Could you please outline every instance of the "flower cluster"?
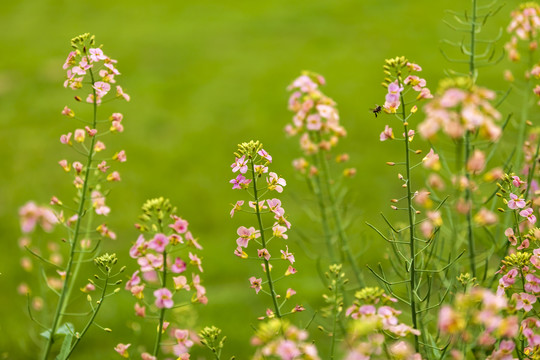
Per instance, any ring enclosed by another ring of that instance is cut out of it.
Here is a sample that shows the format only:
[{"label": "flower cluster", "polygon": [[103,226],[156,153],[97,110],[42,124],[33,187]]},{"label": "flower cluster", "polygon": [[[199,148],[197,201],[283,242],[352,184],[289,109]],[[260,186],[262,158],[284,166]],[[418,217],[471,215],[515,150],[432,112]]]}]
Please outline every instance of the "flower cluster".
[{"label": "flower cluster", "polygon": [[[97,215],[108,216],[111,209],[105,203],[106,198],[101,189],[104,182],[117,182],[121,180],[119,172],[111,170],[111,162],[123,163],[127,161],[126,151],[120,150],[98,159],[100,155],[107,153],[107,147],[103,140],[103,134],[123,132],[124,126],[122,122],[124,116],[120,113],[112,113],[107,121],[99,120],[95,106],[93,121],[87,121],[78,117],[71,108],[65,106],[61,113],[66,117],[75,119],[85,124],[84,128],[78,128],[60,136],[60,143],[72,147],[78,152],[87,156],[89,160],[86,164],[76,161],[71,162],[62,158],[58,163],[63,170],[73,175],[73,184],[83,199],[88,195],[81,193],[89,191],[92,207]],[[117,61],[105,56],[100,48],[95,46],[95,37],[85,34],[72,39],[72,46],[75,50],[69,54],[64,66],[68,74],[68,78],[64,85],[76,90],[82,88],[86,84],[90,84],[92,93],[88,97],[88,102],[93,102],[95,96],[97,105],[102,99],[107,93],[106,89],[110,88],[109,83],[116,83],[115,76],[119,74],[114,65]],[[97,229],[100,235],[107,238],[116,239],[115,233],[109,230],[105,224],[101,224]],[[61,222],[69,226],[77,221],[77,213],[66,220],[62,211],[58,216]],[[129,100],[129,96],[123,93],[121,86],[117,86],[119,97]],[[60,206],[64,204],[56,197],[51,198],[51,204]],[[101,81],[96,81],[97,73],[101,75]],[[90,79],[84,82],[84,77],[89,73]],[[105,127],[98,129],[98,124],[105,123]],[[76,100],[80,101],[80,97],[76,96]],[[100,61],[104,61],[101,67]]]},{"label": "flower cluster", "polygon": [[[310,72],[305,72],[286,89],[292,92],[289,99],[289,110],[295,113],[291,124],[286,125],[285,132],[291,136],[300,135],[300,146],[305,155],[314,155],[321,151],[328,152],[337,146],[340,138],[346,136],[346,130],[340,123],[339,114],[334,100],[324,94],[319,88],[325,84],[325,80],[321,75]],[[319,170],[315,164],[310,164],[304,157],[293,161],[295,169],[305,174],[309,168],[309,175],[316,175]],[[341,154],[336,159],[337,163],[348,161],[348,154]],[[344,175],[352,177],[355,173],[355,169],[344,169]]]},{"label": "flower cluster", "polygon": [[255,335],[251,340],[251,344],[258,347],[258,348],[252,359],[255,360],[267,359],[296,360],[320,360],[316,347],[308,341],[308,334],[305,330],[301,330],[292,325],[287,320],[271,319],[267,322],[261,323],[258,328]]},{"label": "flower cluster", "polygon": [[488,359],[513,359],[512,354],[516,346],[514,339],[519,335],[519,324],[518,317],[513,315],[506,297],[497,295],[486,289],[475,287],[466,292],[457,294],[452,305],[446,305],[441,308],[438,321],[438,327],[442,333],[451,336],[450,353],[453,359],[462,359],[461,354],[464,348],[474,349],[478,356],[482,354]]},{"label": "flower cluster", "polygon": [[534,2],[528,2],[520,5],[520,7],[511,13],[511,21],[507,28],[507,32],[511,34],[511,40],[504,45],[511,61],[520,61],[520,54],[518,50],[518,40],[526,41],[530,50],[535,50],[538,46],[536,39],[540,28],[540,6]]},{"label": "flower cluster", "polygon": [[[388,92],[385,97],[385,103],[383,107],[384,111],[388,113],[396,113],[401,103],[402,96],[411,88],[418,93],[415,100],[428,99],[433,97],[430,91],[426,86],[426,80],[416,75],[411,75],[423,70],[419,65],[410,62],[404,57],[398,57],[385,60],[385,64],[383,67],[385,75],[392,76],[392,69],[396,75],[395,81],[387,77],[383,83]],[[406,71],[408,75],[403,79],[403,71]],[[384,140],[381,133],[381,141],[387,140],[385,138]]]},{"label": "flower cluster", "polygon": [[54,213],[49,207],[43,206],[38,206],[34,201],[29,201],[23,206],[19,209],[19,213],[21,228],[22,232],[26,234],[33,232],[38,224],[45,232],[51,232],[59,221]]},{"label": "flower cluster", "polygon": [[[385,294],[383,290],[376,288],[364,288],[356,293],[354,303],[346,311],[346,315],[352,319],[349,326],[347,343],[352,345],[347,354],[346,360],[367,359],[383,359],[385,354],[383,350],[385,343],[388,339],[394,339],[405,338],[408,334],[419,335],[420,332],[403,323],[399,322],[398,315],[402,313],[391,306],[391,304],[397,302],[397,300]],[[413,347],[404,340],[398,340],[389,346],[390,354],[397,358],[414,360],[421,359],[419,354],[415,354]]]},{"label": "flower cluster", "polygon": [[[181,304],[179,300],[182,294],[191,294],[191,302],[207,304],[206,288],[201,283],[200,275],[203,271],[201,258],[196,254],[202,248],[190,231],[188,222],[176,214],[176,210],[170,203],[168,199],[158,198],[149,200],[142,207],[143,213],[140,217],[141,222],[135,225],[142,233],[131,248],[129,252],[131,257],[136,260],[140,268],[134,272],[130,279],[126,284],[126,289],[130,291],[137,300],[135,307],[135,314],[140,317],[146,317],[147,310],[164,314],[165,309],[170,309]],[[177,356],[187,353],[190,347],[185,344],[187,334],[186,330],[174,328],[170,335],[177,345],[173,350]],[[160,326],[163,332],[169,324],[163,321]],[[151,300],[147,301],[146,288],[151,295]]]},{"label": "flower cluster", "polygon": [[[112,59],[103,53],[102,47],[95,47],[95,37],[88,34],[84,34],[72,39],[72,46],[75,50],[70,52],[63,66],[67,73],[67,78],[64,83],[64,87],[69,87],[75,90],[82,88],[86,76],[89,75],[92,86],[92,92],[86,97],[86,102],[91,103],[101,104],[103,97],[109,93],[112,87],[111,85],[116,83],[115,76],[120,74],[116,67],[117,60]],[[130,101],[130,96],[124,92],[121,86],[116,85],[116,97],[125,99],[126,101]],[[65,116],[74,117],[73,112],[68,109],[64,109]]]},{"label": "flower cluster", "polygon": [[[403,56],[390,59],[386,59],[383,67],[385,76],[387,76],[382,84],[388,91],[385,97],[385,103],[382,109],[389,114],[395,114],[401,104],[402,99],[411,89],[418,93],[414,101],[432,98],[431,91],[426,86],[426,80],[417,76],[412,74],[422,71],[422,68],[418,65],[410,62]],[[385,125],[385,129],[381,133],[379,137],[381,141],[391,140],[395,139],[393,130],[389,125]],[[415,133],[414,130],[410,130],[402,136],[412,142]],[[411,108],[411,113],[414,113],[418,110],[416,105]],[[407,72],[406,78],[403,72]]]},{"label": "flower cluster", "polygon": [[[272,269],[271,261],[278,259],[268,246],[270,242],[276,239],[287,240],[288,236],[287,232],[291,227],[290,222],[286,219],[284,210],[279,199],[269,196],[265,198],[265,195],[274,192],[281,193],[286,185],[286,181],[268,168],[272,161],[272,157],[266,152],[258,141],[250,141],[252,142],[239,144],[238,150],[235,154],[236,158],[231,167],[234,173],[239,172],[237,178],[230,181],[233,185],[233,189],[240,189],[251,190],[253,201],[248,201],[249,210],[245,208],[245,200],[240,200],[235,203],[231,212],[231,218],[238,211],[242,211],[257,215],[257,227],[240,226],[237,230],[238,237],[236,241],[237,246],[234,252],[236,256],[245,259],[249,258],[247,252],[250,242],[257,243],[256,255],[252,256],[261,260],[262,271],[266,273],[267,281],[263,282],[262,277],[251,276],[249,280],[251,286],[257,294],[261,291],[266,292],[264,289],[265,283],[268,284],[270,294],[274,301],[275,309],[266,311],[268,316],[281,316],[276,302],[278,297],[273,284],[271,275]],[[290,252],[287,245],[283,246],[281,241],[278,246],[281,259],[288,266],[284,272],[285,276],[294,274],[298,271],[293,267],[295,260],[294,254]],[[269,230],[263,225],[263,215],[271,215],[273,224]],[[266,173],[265,180],[262,187],[258,181]],[[293,311],[299,311],[302,307],[296,306]],[[236,186],[239,182],[243,186]],[[287,294],[286,299],[290,298]]]},{"label": "flower cluster", "polygon": [[[19,247],[24,254],[20,260],[20,264],[23,270],[30,273],[34,270],[35,262],[36,258],[29,255],[29,251],[40,255],[42,259],[46,261],[51,265],[55,266],[59,269],[64,260],[59,244],[53,241],[48,242],[46,248],[41,249],[39,244],[34,244],[32,240],[34,232],[40,228],[46,232],[52,232],[58,223],[57,215],[48,206],[39,206],[34,201],[29,201],[19,209],[19,214],[21,229],[24,235],[19,240]],[[64,271],[58,270],[46,276],[46,280],[49,287],[57,291],[62,288],[65,275]],[[35,294],[32,299],[32,308],[38,312],[43,308],[44,300],[41,296]],[[24,297],[33,292],[28,282],[23,282],[18,287],[18,293]],[[94,290],[91,284],[89,290]]]},{"label": "flower cluster", "polygon": [[[505,175],[499,184],[499,191],[498,196],[503,197],[503,201],[509,210],[515,213],[515,217],[516,221],[514,229],[510,228],[506,230],[507,236],[514,235],[513,231],[515,230],[520,232],[524,229],[533,227],[537,220],[533,206],[533,202],[524,200],[528,197],[527,190],[527,183],[518,176],[514,174],[505,174]],[[525,239],[526,243],[522,243],[518,249],[518,250],[529,247],[527,239]],[[501,211],[509,211],[502,208]]]},{"label": "flower cluster", "polygon": [[497,140],[501,135],[502,129],[494,123],[501,119],[501,115],[489,101],[495,99],[495,92],[475,85],[470,78],[456,78],[441,80],[437,95],[425,106],[426,118],[418,127],[418,131],[422,137],[432,139],[440,129],[452,139],[461,139],[468,130],[492,141]]}]

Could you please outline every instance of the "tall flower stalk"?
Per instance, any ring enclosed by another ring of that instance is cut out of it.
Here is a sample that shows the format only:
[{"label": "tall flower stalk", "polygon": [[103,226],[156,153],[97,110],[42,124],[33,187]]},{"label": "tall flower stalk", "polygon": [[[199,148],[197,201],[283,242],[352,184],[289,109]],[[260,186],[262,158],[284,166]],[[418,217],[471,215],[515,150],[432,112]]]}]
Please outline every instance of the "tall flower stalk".
[{"label": "tall flower stalk", "polygon": [[[112,114],[110,125],[103,126],[104,121],[99,118],[98,110],[102,100],[120,98],[129,101],[129,95],[125,94],[119,85],[111,95],[112,84],[116,82],[115,76],[120,74],[115,65],[117,61],[106,56],[100,47],[96,47],[94,37],[86,34],[73,38],[71,44],[74,50],[70,52],[63,67],[67,72],[67,79],[63,85],[74,90],[85,89],[89,86],[91,91],[86,98],[86,102],[91,104],[92,112],[91,120],[85,120],[75,115],[75,112],[66,106],[61,113],[67,117],[79,121],[85,126],[61,136],[60,142],[73,148],[84,157],[84,163],[77,161],[71,163],[63,159],[58,163],[67,172],[73,175],[73,183],[77,191],[76,200],[76,210],[72,210],[56,197],[52,198],[51,203],[61,209],[57,214],[58,221],[64,225],[68,232],[67,245],[69,246],[67,262],[60,272],[63,281],[51,324],[46,333],[47,340],[42,353],[42,359],[48,359],[53,345],[58,337],[57,330],[66,324],[61,325],[74,289],[77,285],[81,264],[96,251],[102,238],[115,238],[115,234],[104,224],[97,226],[98,239],[94,234],[96,227],[94,223],[94,215],[107,216],[111,210],[105,205],[105,197],[102,193],[102,183],[120,181],[120,174],[116,171],[110,172],[107,161],[114,160],[121,162],[127,161],[123,150],[104,158],[99,159],[99,154],[107,148],[100,137],[110,132],[123,132],[122,115],[118,113]],[[81,96],[75,96],[76,101],[82,101]]]},{"label": "tall flower stalk", "polygon": [[[283,244],[288,238],[287,231],[292,226],[284,215],[285,211],[279,199],[271,197],[273,192],[281,193],[286,185],[286,181],[275,173],[268,170],[273,159],[258,141],[238,144],[238,149],[235,153],[235,162],[231,165],[233,173],[240,173],[230,181],[234,189],[245,190],[253,200],[248,202],[249,210],[244,210],[244,200],[237,201],[231,212],[231,218],[238,211],[245,211],[254,215],[256,219],[256,227],[240,226],[237,230],[237,247],[234,254],[243,259],[256,259],[261,261],[262,270],[265,274],[266,281],[263,282],[262,277],[253,276],[248,280],[256,293],[263,292],[271,297],[273,309],[267,309],[267,316],[280,318],[288,314],[304,310],[298,305],[288,312],[284,312],[282,308],[290,297],[295,294],[294,289],[287,289],[285,296],[281,296],[276,287],[278,281],[297,272],[293,265],[295,261],[294,253],[289,252],[288,246]],[[272,276],[273,264],[278,259],[287,266],[282,276],[276,278]],[[256,242],[258,249],[250,256],[247,252],[250,241]],[[272,215],[273,226],[264,226],[263,217],[267,218]],[[281,259],[271,256],[280,249]],[[274,247],[270,248],[269,243],[279,241]],[[264,175],[265,183],[259,181]],[[268,287],[268,292],[263,288]]]},{"label": "tall flower stalk", "polygon": [[[142,233],[130,250],[130,256],[137,261],[140,268],[134,272],[125,286],[137,300],[134,310],[136,316],[145,318],[148,312],[155,312],[155,317],[158,321],[156,334],[151,352],[145,352],[140,355],[146,360],[154,360],[158,358],[163,348],[182,359],[189,358],[189,349],[193,344],[188,331],[166,321],[166,313],[180,307],[188,306],[192,303],[207,304],[206,289],[201,283],[200,275],[203,273],[202,260],[196,253],[203,249],[189,229],[189,222],[177,215],[177,209],[173,207],[168,199],[161,197],[148,200],[142,208],[141,222],[135,225]],[[118,344],[115,350],[122,356],[130,345]],[[166,331],[170,331],[170,341],[166,347],[162,339]],[[148,293],[152,293],[153,305],[148,299]],[[185,297],[191,293],[191,298]]]},{"label": "tall flower stalk", "polygon": [[[340,138],[346,136],[346,129],[339,123],[340,118],[334,101],[323,93],[319,88],[326,83],[321,75],[305,72],[295,80],[288,88],[292,93],[289,100],[289,109],[295,113],[292,124],[288,124],[285,129],[289,136],[298,135],[300,138],[300,147],[310,162],[303,158],[294,160],[295,168],[304,175],[316,199],[328,255],[332,263],[342,262],[346,261],[350,265],[359,286],[364,286],[364,279],[351,248],[343,219],[343,213],[340,209],[340,204],[336,196],[336,188],[335,183],[328,159],[332,156],[334,148],[338,145]],[[346,168],[343,172],[343,177],[352,177],[357,171],[352,168]],[[348,160],[348,154],[341,154],[336,156],[336,161],[341,163]]]},{"label": "tall flower stalk", "polygon": [[[414,150],[411,146],[415,133],[410,124],[410,119],[417,111],[416,104],[407,109],[411,103],[434,97],[426,86],[426,80],[416,75],[422,70],[419,65],[409,62],[404,56],[386,60],[384,67],[385,79],[383,84],[388,90],[382,110],[397,120],[403,128],[403,137],[396,137],[392,129],[388,124],[380,135],[380,141],[403,141],[403,160],[398,162],[387,162],[388,166],[404,166],[404,174],[398,175],[406,194],[400,199],[392,199],[392,210],[406,212],[407,225],[401,228],[394,227],[387,218],[382,215],[389,227],[389,235],[385,234],[374,226],[369,224],[392,248],[395,258],[392,262],[393,268],[401,279],[397,281],[390,280],[381,266],[378,272],[369,268],[395,299],[405,303],[409,307],[414,338],[414,351],[430,358],[431,348],[425,344],[436,344],[436,340],[430,334],[425,319],[430,310],[439,306],[447,295],[450,285],[440,292],[435,289],[441,286],[433,281],[433,274],[440,274],[444,284],[446,280],[443,274],[458,258],[451,260],[439,269],[433,269],[433,263],[438,264],[442,254],[442,247],[436,241],[442,222],[440,211],[441,202],[437,208],[426,212],[425,217],[417,219],[422,212],[416,209],[415,204],[421,201],[431,201],[428,194],[414,189],[412,179],[412,170],[423,163],[437,164],[438,159],[432,149],[422,160],[415,163],[411,155],[420,155],[422,150]],[[396,289],[405,287],[406,296]],[[403,207],[398,206],[401,201],[405,202]],[[435,304],[432,297],[436,297]]]}]

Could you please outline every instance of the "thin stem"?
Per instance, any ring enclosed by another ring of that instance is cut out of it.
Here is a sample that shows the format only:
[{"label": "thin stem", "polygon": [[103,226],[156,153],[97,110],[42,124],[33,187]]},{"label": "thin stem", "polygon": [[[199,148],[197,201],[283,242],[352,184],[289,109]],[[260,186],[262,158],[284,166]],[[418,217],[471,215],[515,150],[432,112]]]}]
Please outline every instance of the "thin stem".
[{"label": "thin stem", "polygon": [[[67,265],[65,278],[64,282],[51,327],[50,332],[42,358],[44,360],[48,359],[54,340],[55,333],[65,308],[65,304],[69,302],[69,298],[71,294],[70,287],[70,281],[74,282],[76,279],[75,272],[72,280],[71,272],[75,258],[75,251],[79,238],[82,220],[85,210],[86,197],[89,190],[90,169],[92,164],[94,152],[93,150],[96,142],[96,138],[94,135],[91,139],[91,146],[87,156],[86,169],[79,207],[77,213],[77,219],[73,236],[70,242],[70,253]],[[93,96],[94,94],[93,111],[93,128],[96,128],[97,116],[97,105],[96,100],[97,98],[96,91],[93,86],[95,82],[92,69],[88,69],[91,77]]]},{"label": "thin stem", "polygon": [[336,342],[336,333],[338,322],[339,310],[340,304],[338,304],[339,298],[338,300],[339,290],[339,280],[338,282],[340,272],[336,272],[336,276],[334,282],[334,306],[333,311],[334,313],[333,326],[331,342],[331,345],[330,360],[334,359],[335,346]]},{"label": "thin stem", "polygon": [[466,131],[465,140],[465,151],[464,168],[465,174],[467,181],[467,185],[465,191],[465,196],[466,206],[468,207],[466,216],[467,222],[467,235],[469,250],[469,257],[472,276],[476,278],[476,271],[475,254],[473,234],[472,219],[472,193],[469,185],[471,180],[471,174],[467,169],[467,165],[470,155],[471,148],[470,139],[470,131]]},{"label": "thin stem", "polygon": [[[257,180],[256,173],[254,167],[253,159],[251,157],[250,161],[254,194],[253,193],[255,203],[257,219],[258,219],[259,227],[261,238],[262,247],[266,250],[266,243],[264,231],[264,227],[262,221],[261,214],[259,206],[259,199],[257,187]],[[269,261],[262,257],[265,265],[265,273],[266,273],[272,299],[277,317],[281,319],[281,315],[273,282],[272,280]]]},{"label": "thin stem", "polygon": [[[406,112],[402,93],[400,96],[403,106],[402,107],[402,112],[405,140],[404,142],[405,146],[406,174],[407,195],[408,211],[409,231],[410,268],[410,288],[409,293],[412,321],[414,329],[418,329],[416,302],[416,296],[415,291],[416,287],[416,266],[415,253],[416,255],[415,246],[415,227],[414,214],[412,200],[412,185],[410,171],[411,167],[410,162],[410,154],[408,134],[408,123],[405,121],[406,117]],[[417,335],[414,336],[415,344],[415,349],[417,353],[419,350],[419,339]]]},{"label": "thin stem", "polygon": [[[166,309],[164,306],[160,311],[159,324],[158,328],[158,332],[154,346],[153,355],[157,358],[159,352],[162,333],[163,333],[163,328],[164,318]],[[167,257],[167,253],[165,249],[163,252],[163,267],[162,280],[161,282],[162,288],[166,288],[167,270],[166,262]]]},{"label": "thin stem", "polygon": [[531,77],[529,73],[532,68],[533,64],[533,50],[529,50],[528,54],[527,75],[525,85],[525,91],[523,95],[522,100],[520,120],[518,133],[516,157],[515,162],[515,172],[520,172],[521,171],[523,152],[523,144],[525,139],[526,131],[526,126],[529,114],[530,99],[530,95],[532,92],[532,84]]},{"label": "thin stem", "polygon": [[477,7],[477,0],[472,0],[472,4],[471,27],[471,40],[470,49],[469,66],[469,70],[471,79],[475,80],[476,76],[475,75],[475,61],[476,29]]},{"label": "thin stem", "polygon": [[[313,177],[315,181],[315,186],[313,187],[313,191],[317,197],[319,210],[321,217],[321,221],[326,242],[330,259],[333,264],[336,260],[333,246],[332,245],[332,241],[331,234],[328,222],[327,213],[323,195],[321,187],[321,181],[320,176],[321,175],[317,174]],[[312,157],[314,163],[317,168],[320,168],[319,160],[315,154],[313,154]]]},{"label": "thin stem", "polygon": [[524,196],[524,200],[527,201],[530,194],[530,189],[534,175],[534,173],[536,170],[537,159],[538,159],[540,148],[540,139],[537,139],[537,144],[536,149],[532,162],[531,166],[528,172],[527,182],[527,186],[526,191]]},{"label": "thin stem", "polygon": [[321,172],[324,177],[323,183],[326,188],[330,205],[331,212],[336,226],[341,246],[341,251],[345,252],[348,260],[353,270],[356,279],[360,287],[364,287],[364,282],[359,268],[356,262],[349,245],[348,237],[345,231],[340,214],[337,208],[335,198],[331,186],[331,180],[329,172],[329,168],[327,160],[322,151],[319,151],[319,155],[321,167]]},{"label": "thin stem", "polygon": [[95,308],[91,317],[82,331],[77,337],[68,354],[65,359],[69,359],[75,348],[81,340],[92,324],[99,311],[102,304],[104,300],[106,291],[108,284],[110,272],[110,270],[107,274],[101,295],[99,300],[97,303],[97,307]]}]

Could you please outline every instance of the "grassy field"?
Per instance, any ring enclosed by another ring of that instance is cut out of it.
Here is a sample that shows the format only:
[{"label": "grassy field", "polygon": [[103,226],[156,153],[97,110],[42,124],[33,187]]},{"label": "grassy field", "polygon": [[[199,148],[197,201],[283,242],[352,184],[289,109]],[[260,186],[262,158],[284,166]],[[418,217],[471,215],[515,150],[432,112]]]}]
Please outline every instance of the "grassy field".
[{"label": "grassy field", "polygon": [[[72,37],[85,32],[93,33],[109,55],[118,60],[122,84],[133,100],[129,103],[114,103],[114,110],[124,112],[126,131],[114,141],[116,147],[125,149],[129,158],[122,170],[123,181],[114,186],[108,201],[112,209],[109,224],[118,234],[118,240],[105,244],[104,251],[117,251],[121,262],[133,269],[135,265],[126,252],[137,237],[133,224],[145,199],[162,195],[172,199],[204,247],[205,282],[208,289],[209,304],[194,314],[181,315],[198,326],[213,324],[223,329],[228,338],[225,353],[244,360],[253,352],[248,340],[257,317],[267,305],[268,298],[255,296],[248,285],[249,269],[233,255],[235,232],[241,220],[231,221],[228,214],[237,194],[230,190],[230,168],[237,143],[257,138],[274,157],[275,170],[289,181],[282,200],[295,230],[313,227],[303,209],[315,204],[302,201],[308,197],[306,186],[295,174],[290,162],[299,155],[297,140],[285,138],[283,128],[292,116],[287,109],[287,85],[305,68],[325,75],[328,84],[323,91],[338,102],[342,123],[349,131],[339,148],[351,154],[351,166],[358,168],[358,175],[350,180],[352,217],[350,233],[362,262],[374,263],[381,258],[380,244],[364,224],[365,220],[376,221],[377,212],[388,209],[388,200],[398,187],[393,170],[383,164],[392,158],[393,146],[382,146],[377,138],[385,123],[374,118],[369,108],[384,101],[382,65],[385,58],[403,55],[424,67],[424,75],[433,91],[449,65],[439,52],[441,38],[460,40],[462,35],[451,31],[441,20],[451,18],[443,9],[465,10],[470,1],[389,0],[297,1],[195,1],[68,2],[55,0],[22,0],[3,3],[0,13],[0,124],[0,231],[3,249],[0,253],[0,359],[32,359],[38,350],[37,326],[31,323],[26,312],[26,299],[17,294],[16,286],[28,276],[20,267],[18,208],[29,199],[46,204],[52,195],[69,197],[73,190],[57,161],[69,155],[57,139],[72,126],[59,112],[66,105],[73,105],[72,93],[62,87],[64,76],[62,68]],[[112,299],[98,321],[114,331],[108,335],[95,328],[82,343],[76,359],[116,358],[112,348],[117,342],[152,343],[144,331],[132,335],[131,294],[122,294]],[[305,324],[321,301],[322,287],[311,258],[302,255],[301,238],[293,232],[289,242],[298,255],[297,296],[309,311],[299,320]],[[500,66],[481,72],[481,82],[488,85],[500,78]],[[508,6],[487,27],[492,34],[507,23]],[[147,323],[146,330],[152,333],[155,324]]]}]

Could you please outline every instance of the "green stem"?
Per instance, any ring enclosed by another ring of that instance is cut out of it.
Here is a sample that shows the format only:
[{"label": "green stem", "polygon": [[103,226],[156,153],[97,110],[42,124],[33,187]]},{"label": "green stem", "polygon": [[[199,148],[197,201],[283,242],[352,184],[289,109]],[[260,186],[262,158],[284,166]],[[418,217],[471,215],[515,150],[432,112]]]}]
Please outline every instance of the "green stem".
[{"label": "green stem", "polygon": [[[264,229],[262,222],[261,214],[259,206],[259,200],[257,186],[257,182],[256,173],[254,167],[253,159],[251,157],[250,161],[252,176],[252,180],[254,192],[254,196],[257,218],[258,220],[262,246],[266,250],[266,242],[265,238]],[[272,280],[269,261],[262,257],[265,265],[265,273],[266,273],[271,295],[275,310],[275,313],[278,318],[281,318],[281,315],[277,299],[276,293],[274,289],[273,280]]]},{"label": "green stem", "polygon": [[99,301],[97,302],[97,306],[82,332],[79,334],[71,348],[70,351],[65,359],[69,359],[75,348],[81,340],[90,327],[98,313],[102,304],[104,300],[106,291],[108,284],[110,272],[110,270],[107,274],[101,295]]},{"label": "green stem", "polygon": [[465,174],[467,181],[467,186],[465,190],[465,200],[467,208],[467,212],[466,216],[467,222],[467,235],[469,250],[469,257],[472,276],[476,278],[476,273],[475,252],[473,235],[472,220],[472,193],[470,188],[471,176],[470,172],[467,169],[467,164],[470,157],[471,146],[470,141],[470,131],[467,130],[465,137],[465,151],[464,168]]},{"label": "green stem", "polygon": [[[153,355],[157,358],[159,352],[162,334],[163,332],[163,328],[164,318],[166,309],[164,306],[160,311],[159,324],[158,328],[158,332],[154,346]],[[161,284],[162,288],[166,288],[167,272],[167,253],[165,249],[163,252],[163,271]]]},{"label": "green stem", "polygon": [[330,205],[330,209],[336,226],[339,239],[340,239],[341,251],[345,252],[348,260],[352,268],[356,279],[360,287],[364,287],[364,281],[360,271],[350,248],[348,237],[343,226],[341,216],[337,208],[335,198],[331,186],[331,178],[330,178],[328,162],[323,151],[319,151],[319,155],[321,167],[321,172],[324,180],[323,183],[327,192]]},{"label": "green stem", "polygon": [[[322,191],[320,174],[314,175],[315,185],[313,189],[318,201],[318,205],[321,217],[321,221],[325,238],[329,256],[332,263],[336,263],[336,259],[332,243],[332,239],[328,221],[326,208]],[[318,170],[320,167],[319,160],[317,156],[313,153],[312,159]]]},{"label": "green stem", "polygon": [[[77,244],[79,240],[80,230],[82,220],[85,210],[85,204],[89,189],[90,169],[93,161],[94,149],[96,138],[94,135],[91,139],[91,144],[87,158],[85,175],[79,207],[77,213],[77,219],[73,236],[70,242],[70,252],[66,270],[66,275],[51,327],[49,336],[42,358],[44,360],[48,359],[54,340],[55,333],[61,318],[63,312],[71,294],[70,285],[70,281],[75,283],[76,277],[74,272],[72,280],[71,272],[75,259],[75,252]],[[94,97],[93,110],[93,123],[92,128],[95,128],[97,123],[97,114],[96,91],[93,87],[95,82],[92,70],[89,69],[91,79],[92,89]],[[79,258],[77,264],[81,259]]]},{"label": "green stem", "polygon": [[[405,146],[406,174],[408,212],[409,230],[410,267],[410,299],[411,314],[413,326],[414,329],[418,329],[416,306],[416,297],[415,293],[416,285],[416,272],[415,265],[416,267],[415,254],[415,224],[414,211],[412,201],[413,200],[412,193],[413,195],[411,177],[410,152],[408,130],[408,124],[405,119],[406,118],[405,104],[402,93],[400,96],[402,107],[402,115],[405,138],[404,142]],[[419,350],[419,338],[416,334],[414,337],[415,343],[415,349],[417,353]]]},{"label": "green stem", "polygon": [[335,286],[334,293],[334,311],[333,328],[332,332],[331,345],[330,360],[334,359],[335,346],[336,342],[336,332],[338,323],[339,309],[340,304],[338,304],[338,299],[339,285],[338,281],[340,272],[336,272],[336,277],[334,281],[334,288]]},{"label": "green stem", "polygon": [[[77,279],[81,266],[85,259],[84,258],[84,252],[79,253],[79,258],[74,261],[75,262],[75,266],[72,277],[73,279]],[[91,212],[88,212],[88,218],[86,230],[85,231],[87,237],[89,233],[93,217],[93,212],[89,211]],[[65,301],[60,313],[60,316],[59,323],[61,323],[63,315],[68,305],[69,305],[67,301]],[[66,299],[69,299],[74,288],[75,287],[69,287],[67,291]]]},{"label": "green stem", "polygon": [[526,79],[525,92],[522,98],[522,102],[520,120],[517,143],[515,166],[515,172],[519,173],[521,170],[523,158],[523,144],[525,139],[526,133],[526,127],[529,114],[530,98],[532,91],[532,83],[530,73],[529,73],[533,66],[533,50],[529,50],[528,55],[528,60],[527,71],[528,75]]},{"label": "green stem", "polygon": [[524,196],[524,200],[527,201],[530,194],[530,189],[536,169],[537,160],[539,155],[540,147],[540,138],[538,139],[537,140],[537,144],[534,157],[533,157],[530,169],[529,170],[527,178],[527,186],[526,191]]},{"label": "green stem", "polygon": [[471,27],[471,42],[470,49],[469,66],[469,70],[471,79],[475,82],[475,77],[476,79],[475,73],[476,69],[475,68],[475,46],[476,38],[475,40],[476,30],[477,8],[477,0],[472,0],[472,4]]}]

